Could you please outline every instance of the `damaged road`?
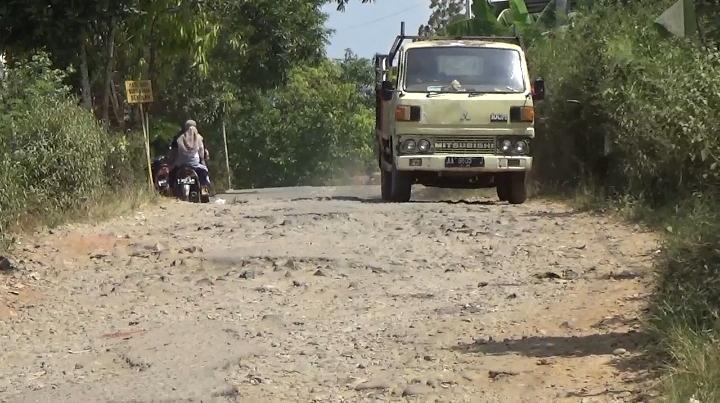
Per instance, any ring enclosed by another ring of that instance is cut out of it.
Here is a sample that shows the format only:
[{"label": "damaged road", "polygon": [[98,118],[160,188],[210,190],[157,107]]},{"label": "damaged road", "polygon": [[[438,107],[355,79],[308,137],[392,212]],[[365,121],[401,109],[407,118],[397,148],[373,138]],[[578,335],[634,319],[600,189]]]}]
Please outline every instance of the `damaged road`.
[{"label": "damaged road", "polygon": [[651,263],[658,246],[656,235],[602,216],[574,211],[565,205],[538,200],[516,207],[482,198],[454,198],[426,189],[419,189],[412,204],[383,204],[376,199],[377,187],[301,188],[245,191],[223,196],[227,204],[195,205],[167,201],[133,215],[94,225],[73,225],[21,238],[12,259],[14,270],[0,270],[0,402],[313,401],[574,402],[644,401],[650,373],[642,356],[648,341],[639,323],[652,281]]}]

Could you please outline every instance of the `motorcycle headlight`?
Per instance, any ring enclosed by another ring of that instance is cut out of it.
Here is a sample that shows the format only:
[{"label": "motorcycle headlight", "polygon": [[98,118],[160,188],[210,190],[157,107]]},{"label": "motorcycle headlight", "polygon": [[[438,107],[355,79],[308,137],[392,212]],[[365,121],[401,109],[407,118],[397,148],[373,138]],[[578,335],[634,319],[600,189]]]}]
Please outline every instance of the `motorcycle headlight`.
[{"label": "motorcycle headlight", "polygon": [[406,140],[402,143],[401,148],[404,153],[411,153],[416,151],[417,149],[417,145],[416,141],[412,139],[407,139],[409,140]]},{"label": "motorcycle headlight", "polygon": [[427,140],[424,139],[419,141],[417,146],[419,151],[422,153],[427,153],[431,151],[431,143]]}]

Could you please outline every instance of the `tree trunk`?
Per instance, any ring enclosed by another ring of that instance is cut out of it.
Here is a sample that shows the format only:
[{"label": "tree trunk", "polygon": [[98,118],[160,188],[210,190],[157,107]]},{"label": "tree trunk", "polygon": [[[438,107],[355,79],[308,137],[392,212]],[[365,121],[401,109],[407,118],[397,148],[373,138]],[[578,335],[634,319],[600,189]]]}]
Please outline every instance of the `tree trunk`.
[{"label": "tree trunk", "polygon": [[156,29],[157,16],[154,14],[152,21],[150,31],[149,41],[148,74],[148,78],[154,85],[157,81],[157,48],[155,35]]},{"label": "tree trunk", "polygon": [[87,47],[87,34],[84,29],[81,36],[80,53],[81,62],[80,69],[81,69],[82,103],[83,107],[88,110],[92,110],[92,99],[91,86],[89,74],[89,70],[87,52],[86,45]]},{"label": "tree trunk", "polygon": [[114,50],[115,46],[116,26],[117,21],[116,17],[111,17],[110,30],[107,47],[107,61],[105,75],[103,107],[103,121],[106,126],[110,126],[110,101],[111,95],[112,75],[115,59],[115,54]]},{"label": "tree trunk", "polygon": [[113,80],[111,78],[110,87],[110,92],[113,110],[115,118],[117,123],[124,132],[125,129],[124,110],[121,109],[118,99],[119,94],[117,92],[116,86]]}]

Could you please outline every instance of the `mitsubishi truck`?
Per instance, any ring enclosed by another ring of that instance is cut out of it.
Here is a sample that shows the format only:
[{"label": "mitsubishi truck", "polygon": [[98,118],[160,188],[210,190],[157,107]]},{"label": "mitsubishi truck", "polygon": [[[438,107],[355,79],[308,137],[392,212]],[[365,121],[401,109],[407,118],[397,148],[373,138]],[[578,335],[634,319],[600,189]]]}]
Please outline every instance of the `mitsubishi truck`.
[{"label": "mitsubishi truck", "polygon": [[412,185],[419,184],[429,187],[456,188],[496,188],[499,200],[521,205],[527,199],[526,178],[533,165],[532,150],[535,115],[534,102],[543,98],[545,90],[543,79],[530,80],[525,54],[517,37],[472,37],[428,38],[405,36],[404,24],[389,54],[377,54],[374,61],[376,76],[376,144],[378,162],[381,172],[381,192],[383,201],[404,202],[410,201]]}]

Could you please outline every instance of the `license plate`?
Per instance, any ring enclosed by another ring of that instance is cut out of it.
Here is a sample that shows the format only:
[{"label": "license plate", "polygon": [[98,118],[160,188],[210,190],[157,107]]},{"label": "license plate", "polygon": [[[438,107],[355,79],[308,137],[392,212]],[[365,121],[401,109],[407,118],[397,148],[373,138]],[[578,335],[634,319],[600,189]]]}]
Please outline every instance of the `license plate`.
[{"label": "license plate", "polygon": [[445,162],[445,167],[450,168],[465,168],[480,167],[484,167],[484,157],[446,157]]}]

